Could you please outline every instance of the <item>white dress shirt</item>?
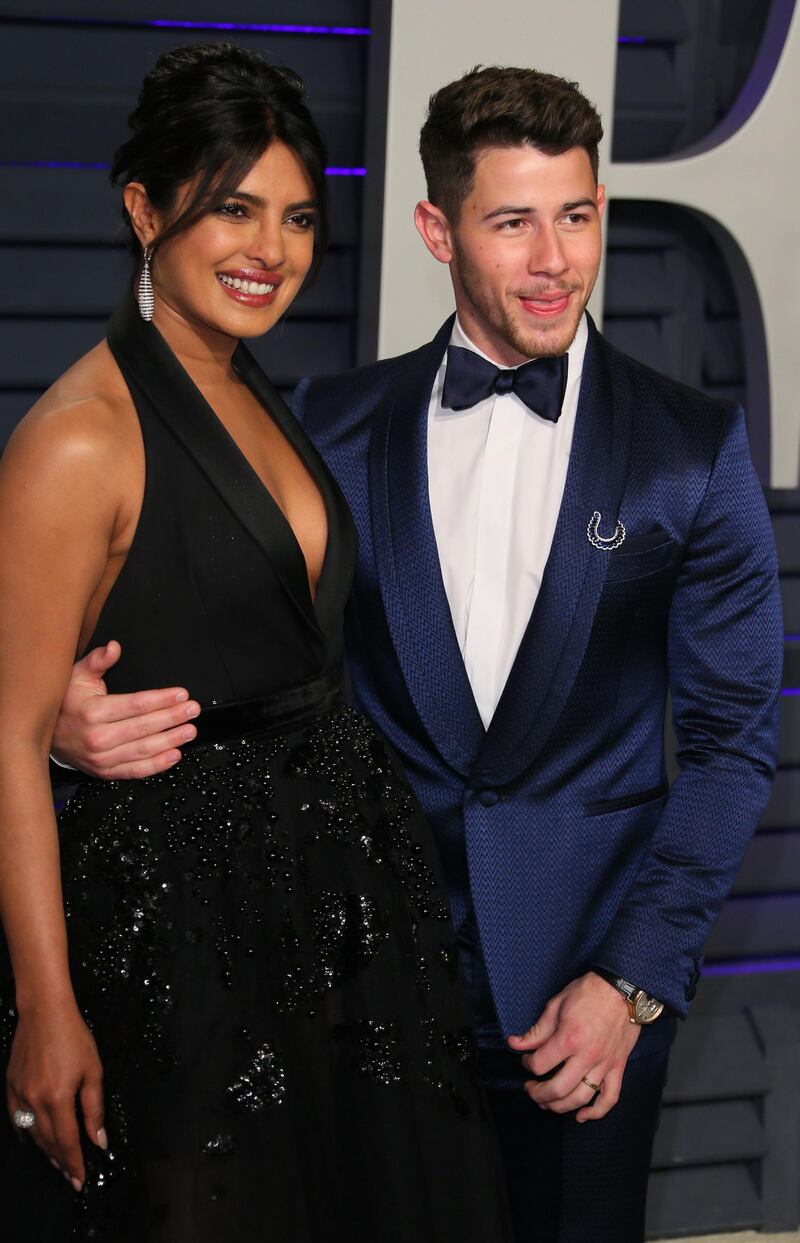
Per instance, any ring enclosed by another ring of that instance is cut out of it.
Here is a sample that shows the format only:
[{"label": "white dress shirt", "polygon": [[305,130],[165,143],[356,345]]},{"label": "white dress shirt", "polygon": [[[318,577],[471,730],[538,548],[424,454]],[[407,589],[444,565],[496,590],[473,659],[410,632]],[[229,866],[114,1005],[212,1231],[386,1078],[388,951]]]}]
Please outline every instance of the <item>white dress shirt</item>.
[{"label": "white dress shirt", "polygon": [[[455,631],[477,707],[486,729],[492,719],[538,596],[544,568],[549,555],[566,480],[588,331],[584,316],[569,352],[568,378],[561,416],[555,424],[533,413],[514,393],[494,394],[465,411],[443,409],[441,402],[447,355],[443,359],[433,387],[428,414],[428,473],[430,506],[443,579]],[[450,340],[451,345],[472,350],[500,367],[469,340],[456,317]]]}]

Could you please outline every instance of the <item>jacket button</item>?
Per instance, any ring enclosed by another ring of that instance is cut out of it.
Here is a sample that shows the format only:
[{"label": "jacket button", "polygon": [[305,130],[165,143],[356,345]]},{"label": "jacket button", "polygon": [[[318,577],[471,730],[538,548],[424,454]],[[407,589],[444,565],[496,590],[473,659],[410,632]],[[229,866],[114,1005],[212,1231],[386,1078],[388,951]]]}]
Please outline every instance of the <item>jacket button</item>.
[{"label": "jacket button", "polygon": [[499,795],[495,790],[489,789],[484,789],[479,792],[478,796],[480,804],[487,808],[495,806],[499,801]]}]

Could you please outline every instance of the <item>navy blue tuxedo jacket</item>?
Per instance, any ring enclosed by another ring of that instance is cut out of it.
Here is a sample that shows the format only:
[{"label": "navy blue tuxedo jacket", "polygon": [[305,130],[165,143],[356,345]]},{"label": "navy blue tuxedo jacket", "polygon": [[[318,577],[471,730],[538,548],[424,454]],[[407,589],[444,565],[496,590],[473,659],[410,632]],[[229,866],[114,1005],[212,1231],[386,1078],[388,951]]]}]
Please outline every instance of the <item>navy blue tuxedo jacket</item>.
[{"label": "navy blue tuxedo jacket", "polygon": [[[435,831],[446,872],[457,927],[472,902],[500,1023],[505,1033],[525,1031],[556,992],[593,964],[618,972],[684,1015],[699,976],[703,946],[767,799],[776,761],[782,630],[774,544],[763,495],[751,464],[742,411],[667,380],[612,348],[591,324],[566,487],[540,593],[489,731],[482,726],[459,651],[441,575],[429,507],[426,451],[428,399],[451,332],[451,319],[431,343],[411,353],[343,375],[300,383],[294,409],[342,487],[359,529],[360,551],[345,646],[355,699],[398,751]],[[670,691],[681,773],[668,791],[663,754],[665,706]],[[595,510],[601,514],[600,535],[610,536],[621,519],[628,535],[616,552],[599,551],[589,540],[586,529]]]}]

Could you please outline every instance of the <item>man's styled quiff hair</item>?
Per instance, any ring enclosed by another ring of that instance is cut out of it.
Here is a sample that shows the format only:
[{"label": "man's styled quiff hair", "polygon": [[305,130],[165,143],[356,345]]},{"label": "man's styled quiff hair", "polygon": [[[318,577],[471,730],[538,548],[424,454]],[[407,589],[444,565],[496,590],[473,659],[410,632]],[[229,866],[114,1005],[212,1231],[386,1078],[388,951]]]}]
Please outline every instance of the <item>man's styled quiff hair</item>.
[{"label": "man's styled quiff hair", "polygon": [[420,153],[425,173],[429,200],[441,209],[452,223],[457,222],[463,202],[472,189],[477,156],[491,147],[532,146],[548,155],[559,155],[579,146],[586,150],[596,182],[598,178],[598,147],[603,131],[599,114],[574,83],[563,78],[531,69],[495,66],[482,68],[478,66],[462,78],[441,88],[430,97],[427,119],[420,134]]}]

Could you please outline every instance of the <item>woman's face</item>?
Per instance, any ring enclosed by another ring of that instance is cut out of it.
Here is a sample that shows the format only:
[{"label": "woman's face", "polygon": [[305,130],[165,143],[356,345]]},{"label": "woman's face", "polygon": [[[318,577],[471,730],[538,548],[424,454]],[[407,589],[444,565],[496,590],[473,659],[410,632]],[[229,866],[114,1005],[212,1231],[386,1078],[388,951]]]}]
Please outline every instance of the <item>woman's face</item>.
[{"label": "woman's face", "polygon": [[158,249],[151,269],[156,298],[156,322],[159,298],[175,314],[189,323],[236,338],[258,336],[268,331],[286,311],[300,289],[312,260],[317,209],[311,181],[295,152],[277,140],[270,145],[245,176],[236,191],[191,227]]}]

